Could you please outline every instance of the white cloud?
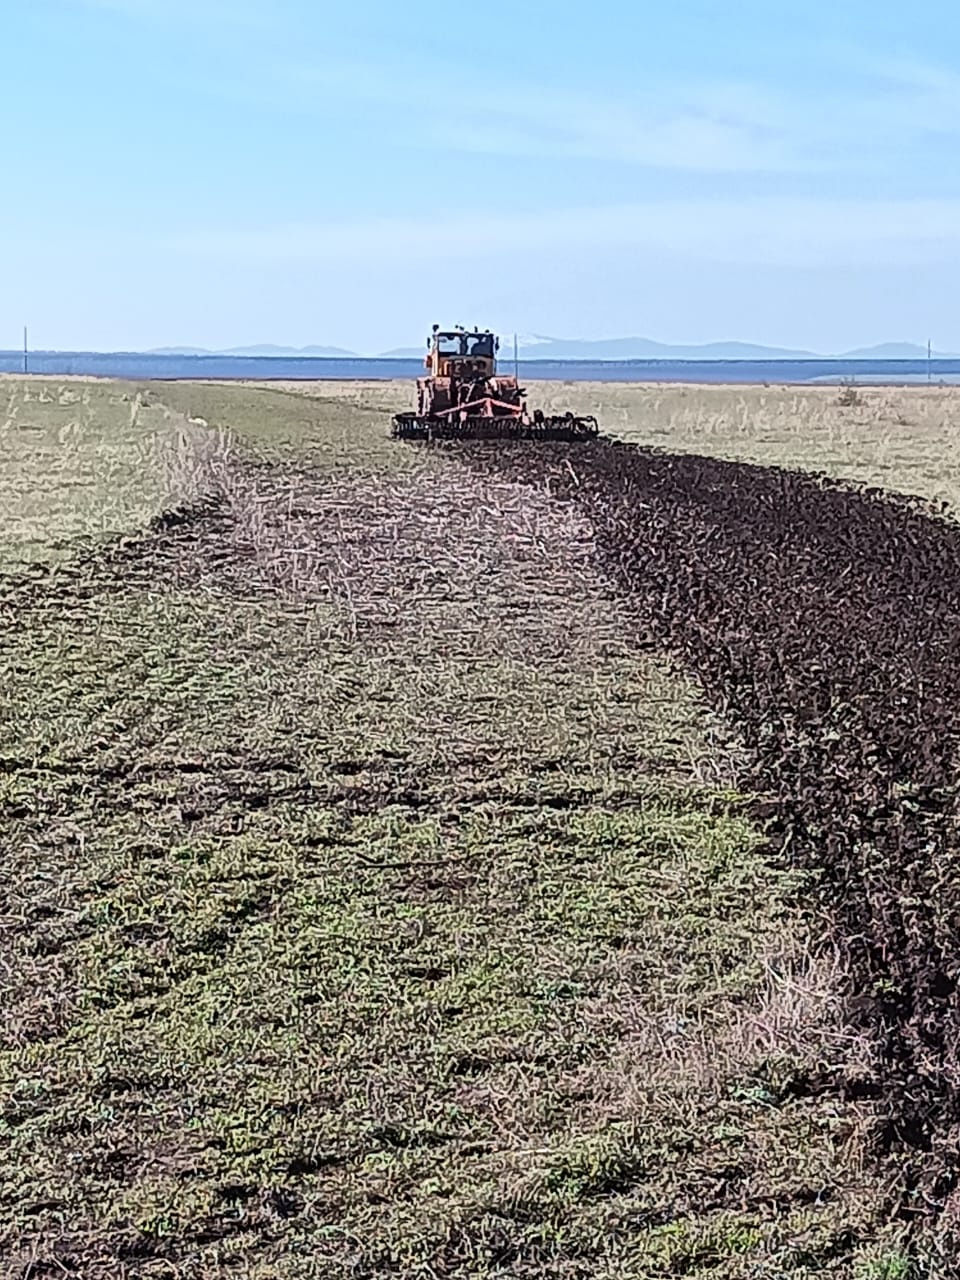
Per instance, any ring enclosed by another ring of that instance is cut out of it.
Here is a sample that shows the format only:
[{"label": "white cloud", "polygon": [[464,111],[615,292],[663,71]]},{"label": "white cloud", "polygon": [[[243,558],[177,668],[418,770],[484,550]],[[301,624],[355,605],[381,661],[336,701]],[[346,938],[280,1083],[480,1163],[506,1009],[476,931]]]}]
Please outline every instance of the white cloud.
[{"label": "white cloud", "polygon": [[[925,66],[867,63],[862,77],[852,74],[817,91],[785,85],[742,82],[664,82],[651,75],[627,100],[598,86],[591,92],[555,92],[541,86],[519,94],[499,87],[474,99],[481,128],[473,133],[454,118],[441,133],[435,112],[423,122],[428,134],[449,146],[512,154],[592,157],[652,168],[721,173],[806,174],[908,168],[916,143],[960,136],[960,75]],[[952,169],[953,155],[944,153],[945,164]]]},{"label": "white cloud", "polygon": [[549,69],[534,69],[522,80],[498,76],[496,67],[445,72],[443,68],[377,52],[364,60],[339,42],[334,27],[305,25],[287,0],[72,0],[74,6],[168,27],[186,26],[217,51],[229,43],[232,56],[213,58],[203,91],[317,120],[326,128],[349,128],[354,117],[383,145],[432,151],[554,160],[595,159],[626,167],[711,174],[782,175],[889,173],[909,166],[914,146],[927,143],[944,148],[944,169],[953,168],[952,142],[960,133],[960,77],[953,71],[914,59],[876,55],[862,49],[835,49],[810,66],[810,85],[790,84],[773,65],[738,81],[668,77],[649,65],[635,85],[614,87],[586,66],[576,84],[552,82]]},{"label": "white cloud", "polygon": [[762,90],[733,85],[681,87],[650,82],[629,93],[614,93],[601,86],[555,86],[546,81],[502,82],[489,77],[471,85],[465,99],[462,80],[438,68],[380,65],[340,59],[318,63],[278,57],[266,66],[267,75],[253,87],[241,87],[276,106],[305,114],[331,113],[339,126],[349,125],[352,113],[363,112],[366,125],[372,116],[390,139],[413,147],[537,158],[591,158],[656,168],[710,172],[770,172],[809,166],[790,145],[782,125],[783,107]]},{"label": "white cloud", "polygon": [[739,122],[729,122],[680,107],[670,111],[648,107],[624,107],[592,96],[580,101],[566,96],[556,103],[549,94],[538,99],[531,97],[512,102],[509,115],[503,109],[502,101],[480,104],[477,116],[445,125],[435,119],[428,122],[426,135],[432,142],[453,150],[534,157],[602,159],[645,167],[713,172],[766,172],[797,167],[777,138],[765,136]]},{"label": "white cloud", "polygon": [[339,45],[334,34],[309,35],[282,0],[269,5],[262,0],[74,0],[83,8],[112,12],[128,20],[168,27],[184,26],[219,50],[226,40],[233,50],[229,62],[214,60],[202,87],[237,101],[285,111],[343,129],[359,114],[384,143],[422,149],[542,159],[595,159],[631,166],[712,173],[805,171],[819,166],[797,121],[797,104],[780,90],[742,84],[685,84],[660,79],[649,69],[639,84],[615,90],[593,77],[587,67],[577,84],[552,82],[549,71],[532,70],[523,80],[498,75],[496,67],[448,72],[438,65],[399,60],[379,52],[363,60]]},{"label": "white cloud", "polygon": [[879,201],[766,199],[750,201],[672,202],[558,209],[543,213],[478,215],[431,220],[397,218],[188,234],[171,238],[164,246],[180,252],[253,263],[432,262],[490,258],[511,253],[623,250],[656,255],[666,253],[705,261],[777,266],[878,264],[883,266],[960,259],[960,199]]}]

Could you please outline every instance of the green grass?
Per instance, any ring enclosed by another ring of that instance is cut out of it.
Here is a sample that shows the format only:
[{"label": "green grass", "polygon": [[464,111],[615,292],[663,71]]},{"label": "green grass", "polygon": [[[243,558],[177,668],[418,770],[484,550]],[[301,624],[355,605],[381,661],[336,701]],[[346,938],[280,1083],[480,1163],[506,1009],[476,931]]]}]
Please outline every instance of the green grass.
[{"label": "green grass", "polygon": [[[8,894],[0,937],[6,1009],[0,1058],[0,1257],[8,1275],[39,1265],[89,1276],[410,1277],[806,1277],[895,1274],[896,1248],[880,1253],[877,1193],[860,1164],[868,1114],[831,1096],[804,1096],[804,1074],[856,1057],[838,1018],[838,974],[808,949],[802,883],[766,859],[736,782],[737,751],[685,682],[637,644],[628,613],[591,574],[585,529],[543,495],[479,482],[449,462],[385,442],[383,417],[345,397],[180,385],[151,388],[144,412],[169,425],[204,419],[174,451],[180,492],[215,495],[219,508],[166,533],[136,534],[150,502],[109,482],[110,499],[130,513],[125,542],[94,551],[86,519],[78,554],[0,586],[0,846]],[[100,447],[133,457],[140,441],[103,389]],[[42,518],[62,531],[76,527],[72,492]]]}]

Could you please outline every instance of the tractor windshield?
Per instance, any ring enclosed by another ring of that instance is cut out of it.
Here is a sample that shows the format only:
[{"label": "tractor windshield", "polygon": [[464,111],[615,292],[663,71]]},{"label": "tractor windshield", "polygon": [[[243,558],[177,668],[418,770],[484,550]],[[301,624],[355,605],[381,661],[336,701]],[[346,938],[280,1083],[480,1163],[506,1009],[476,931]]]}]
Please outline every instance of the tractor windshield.
[{"label": "tractor windshield", "polygon": [[494,354],[494,338],[491,333],[467,335],[466,341],[467,347],[466,354],[476,358],[492,358]]},{"label": "tractor windshield", "polygon": [[474,333],[459,332],[455,333],[437,333],[437,349],[440,355],[479,358],[493,358],[495,354],[495,339],[492,333]]}]

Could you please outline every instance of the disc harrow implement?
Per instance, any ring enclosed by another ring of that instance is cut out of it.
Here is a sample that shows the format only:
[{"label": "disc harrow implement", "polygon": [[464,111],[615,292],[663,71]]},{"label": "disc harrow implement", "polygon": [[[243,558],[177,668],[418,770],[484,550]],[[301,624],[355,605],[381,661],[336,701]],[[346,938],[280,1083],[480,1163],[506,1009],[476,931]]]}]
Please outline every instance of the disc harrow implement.
[{"label": "disc harrow implement", "polygon": [[413,413],[397,414],[393,420],[392,437],[403,440],[511,440],[533,442],[561,441],[572,442],[592,440],[599,435],[599,425],[595,417],[566,415],[522,417],[516,416],[493,417],[477,415],[461,417],[421,417]]}]

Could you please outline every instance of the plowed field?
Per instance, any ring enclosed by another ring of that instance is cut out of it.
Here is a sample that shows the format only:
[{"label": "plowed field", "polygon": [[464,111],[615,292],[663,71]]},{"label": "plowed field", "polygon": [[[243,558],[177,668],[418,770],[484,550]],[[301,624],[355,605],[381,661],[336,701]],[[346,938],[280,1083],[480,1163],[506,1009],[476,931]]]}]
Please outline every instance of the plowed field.
[{"label": "plowed field", "polygon": [[948,1208],[956,1180],[960,1035],[957,822],[957,774],[960,721],[960,529],[922,501],[854,488],[819,477],[703,458],[650,453],[604,442],[596,447],[508,454],[474,446],[470,460],[486,473],[508,474],[564,498],[592,520],[598,559],[668,648],[680,655],[723,716],[734,719],[752,760],[752,789],[771,798],[773,844],[791,863],[813,869],[843,944],[852,983],[849,1017],[875,1040],[877,1072],[871,1090],[884,1101],[879,1147],[904,1152],[910,1170],[902,1213]]}]

